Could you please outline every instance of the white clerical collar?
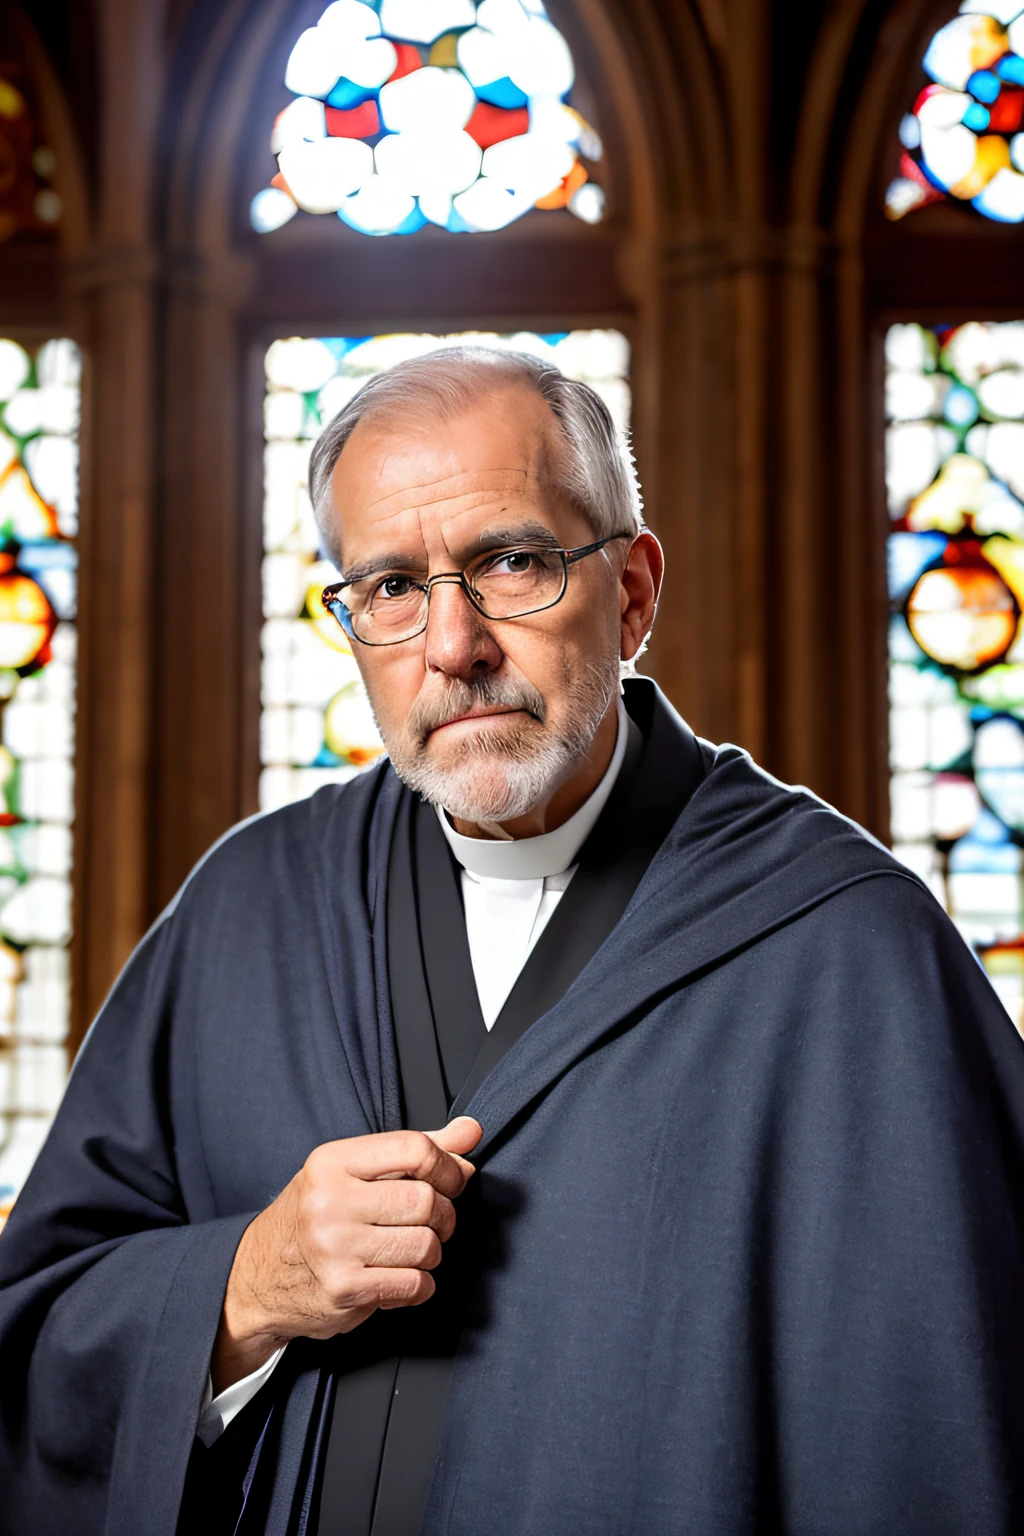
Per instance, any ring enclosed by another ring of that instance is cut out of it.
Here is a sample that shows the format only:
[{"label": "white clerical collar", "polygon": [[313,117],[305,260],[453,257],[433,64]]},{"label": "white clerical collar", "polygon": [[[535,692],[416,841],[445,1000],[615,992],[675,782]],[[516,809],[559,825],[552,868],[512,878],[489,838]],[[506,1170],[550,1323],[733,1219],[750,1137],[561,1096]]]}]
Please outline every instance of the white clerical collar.
[{"label": "white clerical collar", "polygon": [[541,879],[562,874],[572,865],[607,801],[621,767],[627,743],[627,715],[620,695],[617,707],[618,726],[615,746],[608,768],[597,787],[574,815],[552,832],[515,840],[504,835],[501,840],[467,837],[456,831],[441,808],[437,808],[442,828],[457,860],[470,874],[488,878],[514,880]]}]

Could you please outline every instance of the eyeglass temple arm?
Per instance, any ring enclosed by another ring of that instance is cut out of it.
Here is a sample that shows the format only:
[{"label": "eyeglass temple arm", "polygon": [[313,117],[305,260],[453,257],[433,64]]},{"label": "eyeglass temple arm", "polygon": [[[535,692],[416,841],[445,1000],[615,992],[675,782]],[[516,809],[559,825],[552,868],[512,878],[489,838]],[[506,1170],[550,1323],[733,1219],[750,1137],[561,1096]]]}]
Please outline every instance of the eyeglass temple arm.
[{"label": "eyeglass temple arm", "polygon": [[619,533],[571,550],[562,550],[567,565],[572,564],[605,547],[608,543],[631,536],[627,533]]}]

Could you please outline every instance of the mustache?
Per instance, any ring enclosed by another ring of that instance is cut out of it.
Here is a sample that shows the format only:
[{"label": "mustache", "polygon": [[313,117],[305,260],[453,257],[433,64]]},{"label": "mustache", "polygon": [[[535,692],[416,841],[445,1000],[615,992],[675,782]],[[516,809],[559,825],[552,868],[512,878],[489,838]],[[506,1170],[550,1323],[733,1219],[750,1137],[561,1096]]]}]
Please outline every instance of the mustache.
[{"label": "mustache", "polygon": [[483,707],[499,707],[524,711],[542,724],[546,716],[546,705],[543,695],[525,680],[502,679],[490,674],[472,680],[450,679],[437,696],[417,698],[407,718],[407,730],[420,747],[424,746],[432,731],[476,709]]}]

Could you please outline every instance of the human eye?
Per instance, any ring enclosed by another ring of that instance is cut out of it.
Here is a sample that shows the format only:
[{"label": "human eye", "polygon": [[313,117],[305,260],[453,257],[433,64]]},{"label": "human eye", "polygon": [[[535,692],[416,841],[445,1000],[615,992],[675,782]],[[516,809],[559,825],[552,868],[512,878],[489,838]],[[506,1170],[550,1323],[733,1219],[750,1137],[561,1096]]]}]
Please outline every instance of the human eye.
[{"label": "human eye", "polygon": [[551,552],[527,548],[516,548],[499,551],[490,556],[483,562],[479,575],[483,579],[522,578],[538,574],[548,569],[551,561]]},{"label": "human eye", "polygon": [[395,573],[391,573],[375,581],[370,598],[371,602],[389,603],[408,598],[417,587],[411,576]]}]

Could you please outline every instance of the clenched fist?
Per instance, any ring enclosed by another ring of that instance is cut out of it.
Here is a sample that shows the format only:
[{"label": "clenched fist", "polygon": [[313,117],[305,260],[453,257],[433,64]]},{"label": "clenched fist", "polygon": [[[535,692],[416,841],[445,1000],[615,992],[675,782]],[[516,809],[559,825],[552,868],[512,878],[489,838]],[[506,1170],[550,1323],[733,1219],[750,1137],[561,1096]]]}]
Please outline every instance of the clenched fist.
[{"label": "clenched fist", "polygon": [[475,1147],[483,1131],[475,1119],[460,1117],[438,1132],[398,1131],[336,1141],[319,1146],[274,1202],[253,1221],[243,1235],[231,1271],[211,1366],[215,1394],[258,1368],[274,1351],[294,1337],[326,1338],[351,1330],[377,1310],[418,1305],[435,1293],[431,1272],[441,1261],[442,1246],[455,1227],[454,1201],[475,1169],[463,1156]]}]

